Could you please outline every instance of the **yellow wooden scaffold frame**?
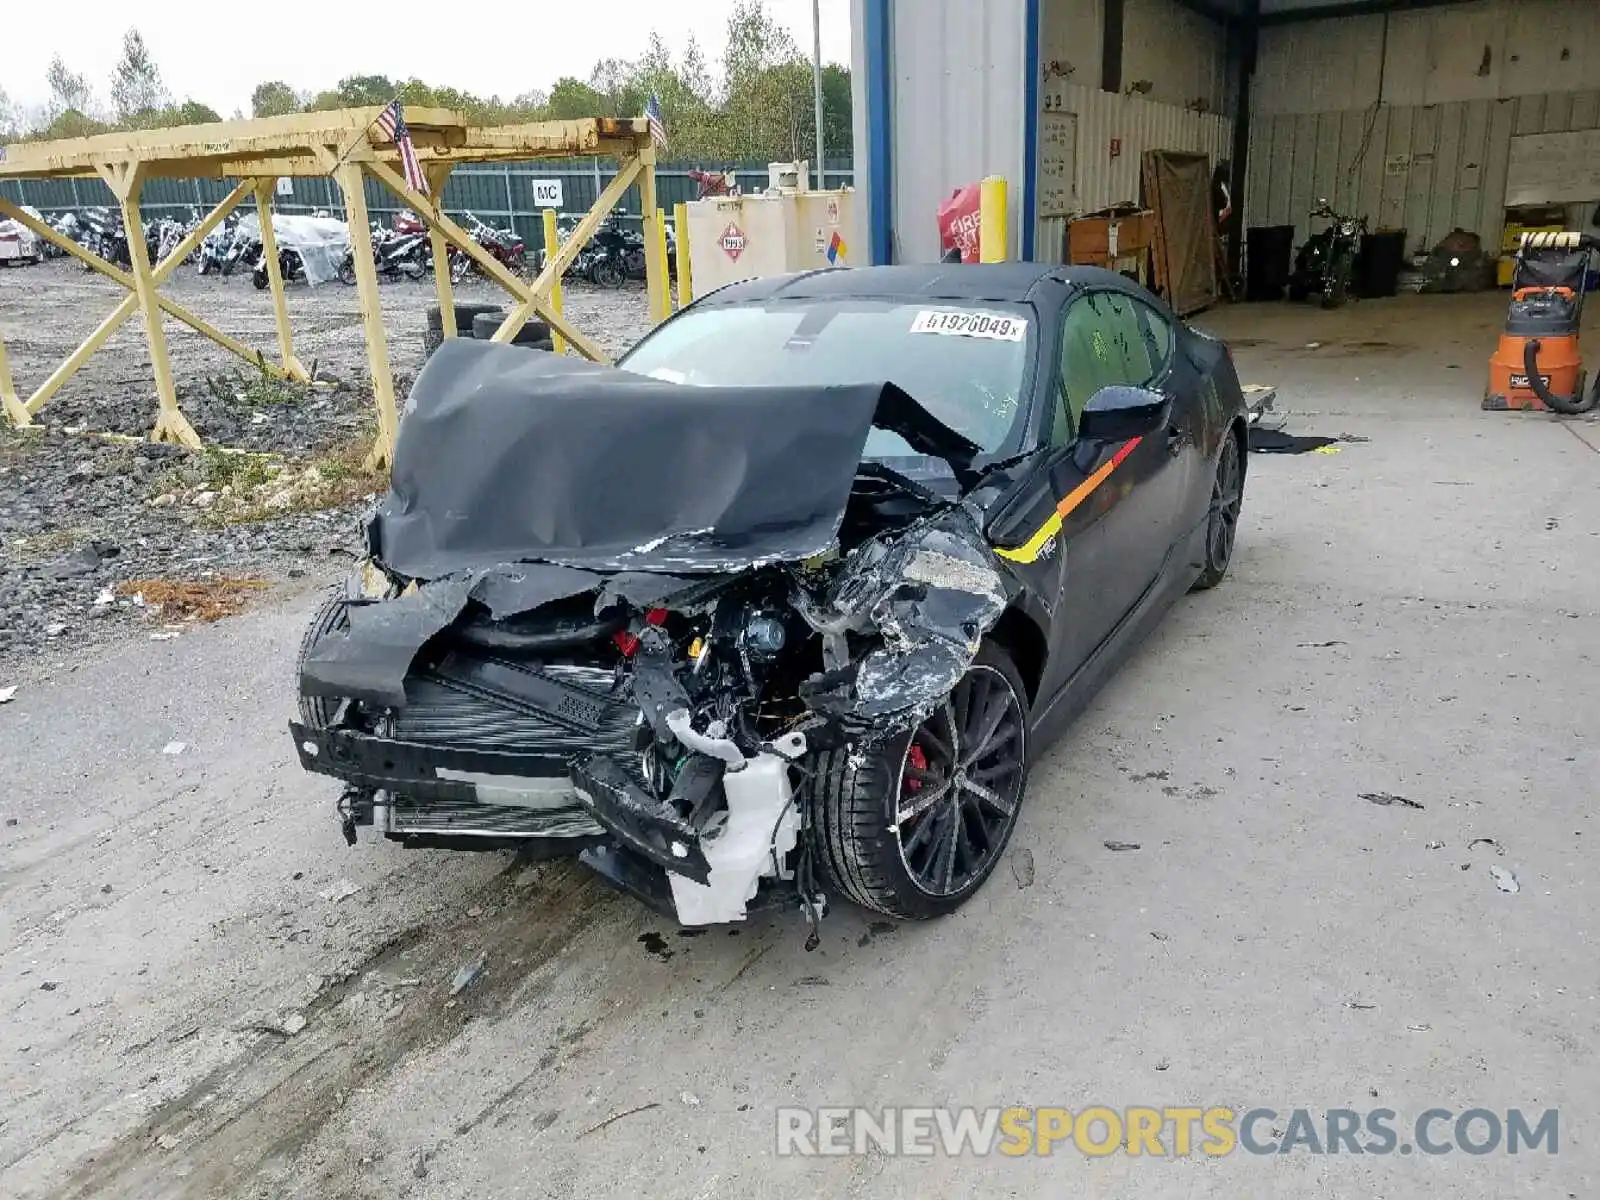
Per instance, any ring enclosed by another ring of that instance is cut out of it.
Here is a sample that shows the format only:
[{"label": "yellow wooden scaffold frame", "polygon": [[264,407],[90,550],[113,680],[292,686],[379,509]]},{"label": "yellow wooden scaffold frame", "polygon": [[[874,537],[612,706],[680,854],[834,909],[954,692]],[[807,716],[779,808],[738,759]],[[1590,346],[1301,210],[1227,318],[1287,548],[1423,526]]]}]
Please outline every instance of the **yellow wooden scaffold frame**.
[{"label": "yellow wooden scaffold frame", "polygon": [[[647,286],[652,321],[670,311],[667,267],[657,208],[654,149],[645,119],[596,118],[480,128],[449,109],[406,108],[406,119],[428,186],[428,196],[409,187],[399,168],[399,150],[376,124],[381,106],[12,145],[0,152],[0,178],[102,178],[112,190],[130,232],[140,229],[139,202],[144,182],[157,177],[237,179],[229,195],[161,263],[151,264],[142,237],[128,237],[132,270],[124,270],[76,244],[2,197],[0,217],[9,217],[128,290],[129,294],[26,400],[16,392],[5,346],[0,338],[0,409],[16,426],[26,426],[75,371],[136,311],[143,314],[160,409],[150,437],[198,447],[201,440],[178,405],[161,314],[166,313],[274,376],[308,383],[308,373],[296,357],[270,218],[271,199],[279,177],[330,176],[340,185],[355,246],[359,249],[369,226],[364,183],[372,178],[416,212],[430,230],[438,303],[447,315],[454,305],[448,251],[454,245],[516,301],[493,339],[505,343],[534,315],[546,320],[562,344],[597,362],[610,361],[604,351],[565,318],[559,304],[559,281],[568,266],[636,180],[643,204]],[[525,160],[598,155],[617,159],[618,170],[564,244],[548,247],[543,268],[531,283],[516,276],[444,214],[440,201],[449,172],[460,163]],[[160,293],[158,288],[231,210],[252,195],[261,218],[263,250],[276,322],[279,361],[273,362]],[[354,262],[379,430],[372,460],[382,466],[391,461],[398,420],[375,266],[370,254],[355,253]],[[443,337],[456,337],[455,321],[441,321]]]}]

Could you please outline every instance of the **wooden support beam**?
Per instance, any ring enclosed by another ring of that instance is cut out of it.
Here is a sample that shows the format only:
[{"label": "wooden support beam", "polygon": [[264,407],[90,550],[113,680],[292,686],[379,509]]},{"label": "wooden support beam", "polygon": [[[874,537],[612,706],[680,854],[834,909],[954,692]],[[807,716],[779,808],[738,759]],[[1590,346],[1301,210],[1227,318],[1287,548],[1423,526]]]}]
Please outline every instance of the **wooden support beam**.
[{"label": "wooden support beam", "polygon": [[664,319],[667,305],[665,294],[665,273],[658,261],[658,251],[662,241],[661,232],[658,226],[659,213],[657,201],[655,171],[655,153],[653,147],[638,155],[641,166],[640,182],[642,229],[645,258],[647,301],[651,324],[658,324]]},{"label": "wooden support beam", "polygon": [[441,316],[441,334],[447,339],[458,337],[458,330],[454,318],[453,283],[449,256],[450,244],[436,220],[443,217],[443,192],[454,164],[450,162],[428,163],[422,168],[429,187],[430,213],[437,219],[429,224],[430,244],[433,258],[436,293]]},{"label": "wooden support beam", "polygon": [[0,410],[18,427],[24,427],[32,424],[31,415],[18,398],[10,368],[8,353],[3,339],[0,339]]},{"label": "wooden support beam", "polygon": [[151,363],[155,378],[159,409],[157,419],[149,437],[153,441],[171,441],[198,448],[202,440],[179,408],[162,319],[162,311],[144,237],[139,202],[143,181],[143,166],[136,161],[108,168],[104,173],[120,203],[138,306],[144,315]]},{"label": "wooden support beam", "polygon": [[[368,462],[375,467],[384,467],[392,462],[398,423],[398,418],[380,301],[379,285],[373,255],[356,252],[353,258],[379,425],[378,438]],[[336,178],[344,195],[348,222],[355,237],[362,236],[370,225],[364,193],[364,176],[362,163],[348,161],[336,167]]]},{"label": "wooden support beam", "polygon": [[[54,229],[0,197],[0,215],[17,220],[76,259],[128,289],[129,294],[67,359],[62,362],[28,399],[25,405],[28,412],[35,415],[100,345],[139,308],[133,278],[119,268],[57,233]],[[162,310],[258,368],[278,378],[295,378],[305,383],[309,378],[297,362],[289,371],[267,362],[262,354],[221,331],[168,298],[157,295]],[[247,180],[234,188],[167,257],[152,270],[157,284],[163,283],[229,212],[251,192],[252,184]]]},{"label": "wooden support beam", "polygon": [[[409,187],[397,172],[382,162],[365,163],[366,170],[415,210],[431,230],[436,227],[519,302],[497,331],[493,340],[507,343],[535,311],[581,353],[595,362],[610,362],[609,358],[599,346],[571,325],[562,314],[552,312],[548,299],[551,278],[560,279],[560,269],[552,275],[551,260],[531,287],[508,269],[451,220],[435,211],[427,199]],[[625,168],[602,193],[601,199],[584,220],[595,219],[587,238],[598,225],[597,211],[614,186],[627,173]],[[569,262],[583,243],[575,237],[572,244],[563,246],[559,255]],[[614,193],[619,196],[628,186],[625,181]]]},{"label": "wooden support beam", "polygon": [[553,313],[541,298],[548,296],[555,282],[560,280],[568,266],[592,237],[604,219],[620,200],[640,170],[641,164],[637,157],[624,161],[569,237],[553,254],[547,253],[544,267],[529,290],[529,295],[509,315],[495,335],[495,341],[508,341],[535,310],[580,353],[595,362],[610,363],[610,358],[591,341],[573,329],[562,313]]},{"label": "wooden support beam", "polygon": [[253,184],[261,233],[263,260],[267,272],[272,300],[281,362],[285,370],[304,373],[293,352],[292,331],[284,293],[284,285],[273,223],[271,197],[276,184],[276,177],[262,177],[254,180]]}]

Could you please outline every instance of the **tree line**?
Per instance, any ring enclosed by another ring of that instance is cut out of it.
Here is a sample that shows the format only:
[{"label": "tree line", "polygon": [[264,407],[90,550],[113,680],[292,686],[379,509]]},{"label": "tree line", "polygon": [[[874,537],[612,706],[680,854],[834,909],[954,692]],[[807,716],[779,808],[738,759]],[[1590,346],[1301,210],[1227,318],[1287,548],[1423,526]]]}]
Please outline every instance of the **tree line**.
[{"label": "tree line", "polygon": [[[653,31],[644,55],[634,60],[607,58],[597,64],[586,79],[563,75],[547,89],[533,89],[508,99],[377,74],[351,74],[325,90],[303,93],[278,80],[263,81],[253,89],[250,114],[236,110],[233,117],[262,117],[386,103],[397,96],[404,104],[454,109],[484,124],[601,116],[639,116],[652,95],[658,99],[673,159],[716,161],[815,158],[813,70],[790,33],[767,12],[762,0],[740,0],[728,20],[726,47],[717,78],[693,35],[677,57]],[[102,104],[92,82],[55,55],[46,74],[51,98],[43,111],[26,118],[0,88],[0,141],[73,137],[118,130],[148,129],[221,120],[216,110],[191,98],[174,101],[138,29],[129,29],[109,83],[109,107]],[[851,94],[849,69],[834,63],[823,67],[824,147],[829,158],[851,154]]]}]

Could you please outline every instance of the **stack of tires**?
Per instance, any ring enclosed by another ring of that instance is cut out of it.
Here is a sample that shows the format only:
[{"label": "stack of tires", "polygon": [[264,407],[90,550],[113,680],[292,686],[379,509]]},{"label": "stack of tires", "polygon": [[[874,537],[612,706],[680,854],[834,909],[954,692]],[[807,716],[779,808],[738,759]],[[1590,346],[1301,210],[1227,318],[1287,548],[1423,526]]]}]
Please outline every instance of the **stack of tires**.
[{"label": "stack of tires", "polygon": [[[456,336],[490,341],[506,315],[504,308],[494,304],[458,303],[453,306]],[[511,344],[530,349],[553,351],[553,341],[550,327],[544,321],[529,319],[519,331]],[[423,337],[425,361],[443,342],[443,328],[441,310],[436,304],[426,309],[426,327]]]}]

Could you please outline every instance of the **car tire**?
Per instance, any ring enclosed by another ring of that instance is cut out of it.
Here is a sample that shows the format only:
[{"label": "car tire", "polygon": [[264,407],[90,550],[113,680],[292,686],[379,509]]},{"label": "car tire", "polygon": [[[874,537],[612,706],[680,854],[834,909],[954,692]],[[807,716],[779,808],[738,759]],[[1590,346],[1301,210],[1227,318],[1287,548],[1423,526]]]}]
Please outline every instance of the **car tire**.
[{"label": "car tire", "polygon": [[[549,341],[552,335],[548,324],[538,319],[526,320],[512,340],[513,344],[524,345],[531,343]],[[504,320],[504,315],[497,312],[490,314],[481,314],[472,320],[470,335],[477,340],[491,340]]]},{"label": "car tire", "polygon": [[[1002,857],[1026,793],[1031,736],[1026,689],[1010,657],[988,641],[942,707],[914,728],[871,747],[820,751],[810,782],[815,845],[828,885],[860,906],[901,919],[929,919],[952,912],[977,892]],[[913,788],[950,792],[951,748],[960,778],[975,763],[981,777],[920,809]],[[974,756],[964,756],[959,735],[980,733],[987,718],[994,718],[989,738]],[[962,863],[959,845],[979,852]]]},{"label": "car tire", "polygon": [[1238,520],[1242,505],[1245,470],[1244,453],[1234,430],[1230,429],[1225,436],[1213,482],[1205,529],[1205,564],[1191,590],[1207,590],[1219,584],[1227,574],[1236,540]]},{"label": "car tire", "polygon": [[[502,320],[505,312],[503,306],[483,303],[456,303],[453,307],[457,331],[461,336],[469,338],[473,336],[473,324],[476,317],[484,313],[501,314]],[[426,327],[431,330],[442,331],[442,326],[439,305],[430,305],[426,310]]]},{"label": "car tire", "polygon": [[304,665],[313,647],[329,633],[349,628],[345,599],[342,594],[328,597],[315,614],[302,639],[296,658],[296,678],[299,710],[302,721],[307,727],[319,730],[327,728],[331,723],[339,702],[330,698],[307,695],[298,691],[298,682],[302,676]]}]

